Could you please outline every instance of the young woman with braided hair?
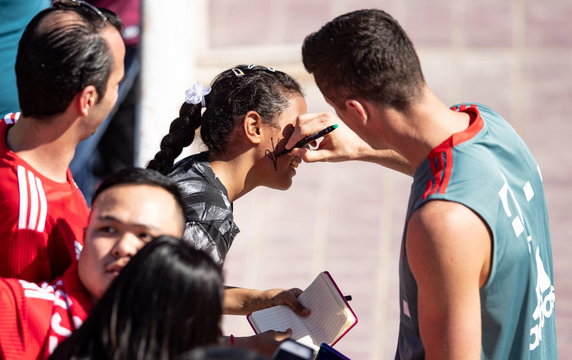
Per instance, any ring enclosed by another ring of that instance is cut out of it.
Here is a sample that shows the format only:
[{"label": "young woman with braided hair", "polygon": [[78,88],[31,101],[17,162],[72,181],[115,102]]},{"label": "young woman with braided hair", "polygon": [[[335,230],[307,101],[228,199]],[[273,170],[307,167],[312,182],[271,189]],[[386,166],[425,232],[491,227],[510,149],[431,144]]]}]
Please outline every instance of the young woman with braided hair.
[{"label": "young woman with braided hair", "polygon": [[[210,87],[203,87],[197,82],[187,93],[187,97],[180,109],[179,116],[171,124],[169,132],[161,141],[161,149],[147,167],[168,175],[176,181],[183,192],[186,209],[186,226],[184,238],[196,247],[209,253],[221,265],[239,230],[233,219],[232,205],[234,201],[258,186],[265,186],[278,189],[289,189],[296,168],[301,161],[300,157],[287,153],[280,155],[291,133],[298,115],[306,113],[306,104],[299,84],[287,74],[267,67],[250,65],[240,65],[222,72],[215,78]],[[224,312],[228,314],[247,314],[253,311],[280,304],[289,305],[297,314],[306,315],[310,313],[295,299],[302,291],[298,289],[275,289],[263,291],[239,288],[226,288],[224,302]],[[272,353],[279,341],[291,335],[288,331],[266,333],[249,338],[228,338],[229,342],[246,345],[268,354]],[[200,136],[208,151],[189,156],[174,164],[175,158],[194,141],[195,131],[200,128]]]},{"label": "young woman with braided hair", "polygon": [[[189,98],[181,107],[178,118],[171,123],[170,130],[161,143],[161,149],[147,166],[170,176],[176,180],[184,192],[187,209],[187,222],[185,238],[196,246],[210,253],[216,261],[222,264],[234,238],[239,232],[232,215],[232,202],[258,186],[285,189],[290,187],[296,168],[301,161],[299,157],[288,154],[277,157],[278,150],[283,149],[297,116],[306,112],[306,105],[298,83],[285,73],[261,66],[247,66],[241,65],[223,72],[216,77],[211,88],[201,88],[198,84],[187,92]],[[187,157],[172,166],[175,159],[194,139],[195,131],[199,127],[202,140],[209,151]]]}]

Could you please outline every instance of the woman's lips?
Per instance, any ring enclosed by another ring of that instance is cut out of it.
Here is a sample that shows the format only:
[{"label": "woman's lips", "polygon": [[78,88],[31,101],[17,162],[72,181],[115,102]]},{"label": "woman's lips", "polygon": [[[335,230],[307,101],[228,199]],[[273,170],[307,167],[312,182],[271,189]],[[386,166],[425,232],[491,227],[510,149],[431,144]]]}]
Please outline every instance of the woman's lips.
[{"label": "woman's lips", "polygon": [[302,161],[300,157],[296,156],[292,158],[289,165],[293,168],[297,168],[301,162]]}]

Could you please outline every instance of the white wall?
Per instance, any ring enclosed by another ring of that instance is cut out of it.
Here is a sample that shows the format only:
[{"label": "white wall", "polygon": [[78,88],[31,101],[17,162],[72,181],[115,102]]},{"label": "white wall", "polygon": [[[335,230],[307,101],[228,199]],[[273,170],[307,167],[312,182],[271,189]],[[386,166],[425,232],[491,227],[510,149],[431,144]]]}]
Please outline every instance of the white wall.
[{"label": "white wall", "polygon": [[146,0],[143,5],[142,78],[142,97],[139,120],[139,125],[136,130],[136,165],[144,167],[159,149],[161,139],[168,131],[170,122],[177,117],[179,108],[184,100],[185,91],[197,78],[197,63],[198,55],[205,47],[208,39],[207,12],[207,0],[171,0],[167,1],[153,0]]}]

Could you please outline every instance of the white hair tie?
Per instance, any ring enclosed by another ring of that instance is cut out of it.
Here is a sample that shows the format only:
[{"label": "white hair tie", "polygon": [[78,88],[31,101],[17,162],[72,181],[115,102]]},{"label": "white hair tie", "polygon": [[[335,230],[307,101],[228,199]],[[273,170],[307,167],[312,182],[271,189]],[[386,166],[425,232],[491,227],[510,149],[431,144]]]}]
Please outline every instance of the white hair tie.
[{"label": "white hair tie", "polygon": [[192,87],[185,91],[185,102],[188,104],[195,104],[201,103],[202,107],[206,107],[205,96],[210,93],[212,87],[208,86],[203,86],[201,82],[195,82]]}]

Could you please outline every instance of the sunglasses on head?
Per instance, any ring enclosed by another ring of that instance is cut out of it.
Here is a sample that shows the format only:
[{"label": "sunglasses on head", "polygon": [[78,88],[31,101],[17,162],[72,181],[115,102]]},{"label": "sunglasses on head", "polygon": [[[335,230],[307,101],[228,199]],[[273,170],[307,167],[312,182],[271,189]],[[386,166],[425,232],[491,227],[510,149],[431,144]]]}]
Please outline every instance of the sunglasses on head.
[{"label": "sunglasses on head", "polygon": [[108,20],[106,16],[98,8],[91,4],[85,1],[81,0],[55,0],[52,5],[53,6],[79,7],[83,6],[88,8],[102,18],[103,22]]}]

